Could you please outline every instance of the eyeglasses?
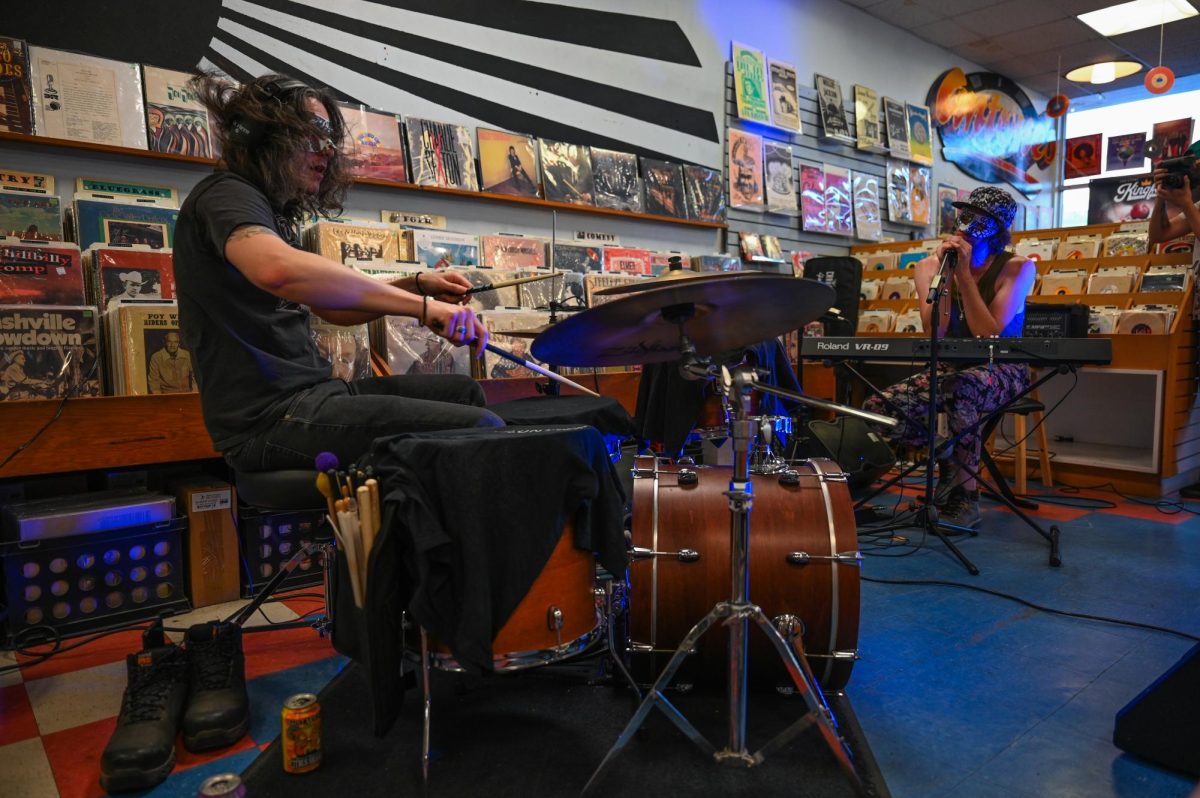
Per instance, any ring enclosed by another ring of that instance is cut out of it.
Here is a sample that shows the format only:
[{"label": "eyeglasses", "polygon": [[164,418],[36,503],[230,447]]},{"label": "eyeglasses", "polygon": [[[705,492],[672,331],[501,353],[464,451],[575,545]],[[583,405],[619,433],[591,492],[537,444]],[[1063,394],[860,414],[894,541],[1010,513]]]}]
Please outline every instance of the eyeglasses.
[{"label": "eyeglasses", "polygon": [[305,147],[308,152],[315,153],[320,153],[328,149],[336,151],[337,147],[333,138],[334,130],[332,123],[327,119],[317,114],[308,114],[308,120],[325,135],[323,136],[311,136],[305,139]]}]

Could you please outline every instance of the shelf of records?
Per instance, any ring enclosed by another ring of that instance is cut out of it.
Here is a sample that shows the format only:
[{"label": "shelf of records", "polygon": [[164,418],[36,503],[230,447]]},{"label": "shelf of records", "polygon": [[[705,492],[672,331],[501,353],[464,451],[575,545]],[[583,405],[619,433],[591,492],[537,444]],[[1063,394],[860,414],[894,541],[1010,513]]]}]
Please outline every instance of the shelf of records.
[{"label": "shelf of records", "polygon": [[[386,112],[354,104],[340,104],[348,133],[344,153],[357,182],[597,213],[649,218],[656,221],[715,228],[724,227],[724,192],[721,172],[698,165],[674,163],[610,150],[481,127],[477,128]],[[0,36],[0,49],[6,49],[16,66],[0,75],[0,140],[24,140],[212,165],[214,156],[211,122],[205,109],[188,85],[189,73],[36,46]]]},{"label": "shelf of records", "polygon": [[931,224],[932,169],[927,166],[888,159],[884,179],[874,174],[821,163],[799,162],[799,184],[794,174],[792,146],[731,126],[727,133],[729,172],[729,208],[799,217],[801,230],[875,241],[882,239],[882,192],[886,190],[888,221],[923,228]]},{"label": "shelf of records", "polygon": [[[820,124],[819,136],[867,152],[890,155],[894,158],[927,166],[934,163],[930,109],[926,106],[886,97],[863,85],[853,84],[855,123],[852,128],[847,115],[842,86],[838,80],[815,72],[813,78],[818,105]],[[766,125],[791,134],[803,134],[800,113],[798,74],[793,65],[771,58],[758,49],[732,41],[732,66],[736,117],[760,125]]]}]

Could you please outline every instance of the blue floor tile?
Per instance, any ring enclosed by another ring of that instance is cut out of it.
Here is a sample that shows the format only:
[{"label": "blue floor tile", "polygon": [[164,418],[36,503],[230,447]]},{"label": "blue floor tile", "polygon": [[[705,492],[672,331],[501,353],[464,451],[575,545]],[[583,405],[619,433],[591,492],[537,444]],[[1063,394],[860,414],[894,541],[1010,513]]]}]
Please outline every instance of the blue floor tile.
[{"label": "blue floor tile", "polygon": [[287,698],[297,693],[306,692],[318,693],[349,661],[343,656],[334,656],[253,679],[247,685],[250,701],[251,718],[250,735],[257,745],[272,741],[280,732],[282,707]]}]

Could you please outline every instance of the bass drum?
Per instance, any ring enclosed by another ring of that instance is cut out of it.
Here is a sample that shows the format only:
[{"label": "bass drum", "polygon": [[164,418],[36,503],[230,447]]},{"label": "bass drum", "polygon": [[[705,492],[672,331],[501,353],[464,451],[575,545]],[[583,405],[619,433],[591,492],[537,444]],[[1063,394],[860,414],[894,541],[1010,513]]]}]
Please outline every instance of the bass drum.
[{"label": "bass drum", "polygon": [[[751,476],[754,494],[749,536],[750,598],[782,632],[786,626],[799,631],[812,672],[824,690],[840,690],[848,682],[857,652],[860,589],[856,523],[845,477],[831,460],[817,459],[793,463],[788,472]],[[634,463],[633,545],[659,554],[634,561],[630,569],[630,632],[632,661],[637,677],[652,682],[688,631],[719,602],[731,599],[730,548],[731,522],[727,496],[732,468],[663,464],[651,457],[638,457]],[[728,635],[719,630],[706,633],[678,676],[677,682],[724,682],[728,677]],[[775,688],[791,683],[775,651],[761,631],[750,630],[750,681]]]}]

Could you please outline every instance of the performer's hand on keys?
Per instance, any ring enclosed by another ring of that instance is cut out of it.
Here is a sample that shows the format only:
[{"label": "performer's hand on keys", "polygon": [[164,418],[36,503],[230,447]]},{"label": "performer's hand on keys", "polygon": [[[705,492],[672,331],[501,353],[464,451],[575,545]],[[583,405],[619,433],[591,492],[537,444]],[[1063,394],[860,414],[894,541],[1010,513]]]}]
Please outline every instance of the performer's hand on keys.
[{"label": "performer's hand on keys", "polygon": [[476,342],[478,350],[481,354],[487,343],[489,333],[470,307],[434,300],[427,303],[425,325],[431,330],[457,346]]},{"label": "performer's hand on keys", "polygon": [[468,298],[467,290],[472,288],[472,283],[460,272],[447,270],[430,273],[422,273],[421,280],[421,285],[425,292],[443,302],[455,304],[461,304],[466,302]]}]

